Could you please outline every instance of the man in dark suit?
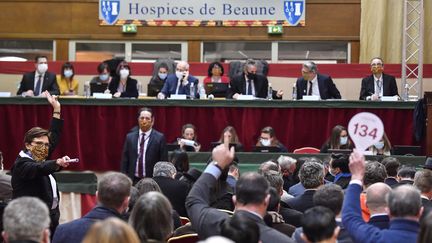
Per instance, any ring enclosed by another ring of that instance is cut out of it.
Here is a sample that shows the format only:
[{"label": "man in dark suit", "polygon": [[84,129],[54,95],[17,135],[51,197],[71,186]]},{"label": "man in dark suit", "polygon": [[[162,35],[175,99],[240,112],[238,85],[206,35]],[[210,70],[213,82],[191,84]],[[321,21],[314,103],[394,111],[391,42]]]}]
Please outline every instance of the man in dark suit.
[{"label": "man in dark suit", "polygon": [[42,96],[44,95],[43,91],[48,91],[52,95],[59,95],[59,87],[58,87],[55,74],[47,71],[48,69],[47,56],[36,56],[35,61],[35,66],[36,70],[34,72],[26,73],[23,76],[18,90],[16,95],[29,96]]},{"label": "man in dark suit", "polygon": [[329,171],[334,177],[334,183],[340,186],[344,189],[348,186],[351,176],[348,165],[349,163],[348,156],[344,154],[332,154],[331,159],[329,165]]},{"label": "man in dark suit", "polygon": [[302,71],[302,77],[298,78],[296,82],[297,100],[303,99],[303,95],[310,95],[319,96],[322,100],[331,99],[341,99],[341,95],[333,81],[330,76],[319,74],[317,70],[317,66],[313,61],[308,61],[303,64]]},{"label": "man in dark suit", "polygon": [[424,169],[417,172],[416,173],[414,179],[414,186],[419,189],[421,193],[421,199],[423,208],[424,206],[424,211],[422,216],[422,220],[431,210],[432,212],[432,201],[430,200],[432,197],[432,170]]},{"label": "man in dark suit", "polygon": [[188,185],[181,181],[175,180],[174,178],[176,174],[176,169],[172,163],[168,162],[161,162],[156,163],[154,167],[153,174],[153,179],[159,186],[163,194],[167,197],[171,204],[173,208],[178,212],[180,216],[187,217],[187,214],[185,206],[186,197],[188,193]]},{"label": "man in dark suit", "polygon": [[[263,76],[257,74],[257,65],[255,61],[249,60],[244,66],[244,74],[234,77],[230,82],[230,87],[227,93],[227,99],[238,99],[238,95],[252,95],[259,98],[264,98],[264,99],[268,97],[268,91],[269,83],[267,77]],[[272,91],[272,99],[282,99],[283,92],[282,90]]]},{"label": "man in dark suit", "polygon": [[153,111],[149,108],[143,108],[139,110],[138,117],[138,122],[139,128],[132,129],[126,136],[125,142],[123,147],[121,163],[121,171],[131,178],[135,185],[141,178],[153,176],[153,168],[156,163],[160,161],[168,161],[168,155],[166,147],[166,141],[164,135],[152,128],[154,121]]},{"label": "man in dark suit", "polygon": [[304,193],[294,198],[288,200],[287,203],[290,208],[294,209],[303,213],[308,209],[314,206],[313,200],[313,196],[317,188],[324,184],[324,170],[323,166],[317,162],[306,162],[301,168],[299,174],[300,181],[302,185],[303,185],[305,189]]},{"label": "man in dark suit", "polygon": [[385,183],[391,187],[392,187],[396,184],[398,184],[397,175],[400,165],[401,165],[398,159],[393,157],[387,157],[383,159],[381,163],[385,166],[387,174],[387,177],[384,182]]},{"label": "man in dark suit", "polygon": [[403,165],[398,171],[397,176],[398,180],[398,184],[393,185],[392,188],[395,188],[402,185],[413,185],[414,181],[415,174],[416,172],[416,168],[412,166],[408,165]]},{"label": "man in dark suit", "polygon": [[363,155],[358,152],[353,152],[350,157],[350,168],[352,175],[351,181],[346,191],[342,212],[342,221],[347,230],[350,234],[354,242],[362,242],[366,243],[371,242],[417,242],[417,238],[419,230],[419,219],[422,213],[423,209],[421,205],[420,193],[413,187],[409,185],[404,185],[391,190],[388,196],[388,206],[391,219],[389,229],[381,230],[375,226],[369,225],[363,221],[361,214],[360,204],[359,200],[362,189],[363,179],[365,171],[365,160]]},{"label": "man in dark suit", "polygon": [[130,192],[132,184],[131,180],[124,174],[117,172],[111,172],[102,176],[98,183],[96,195],[98,203],[91,211],[81,218],[58,226],[58,227],[53,237],[53,243],[76,242],[81,242],[89,229],[96,222],[110,217],[121,218],[121,214],[125,212],[128,207]]},{"label": "man in dark suit", "polygon": [[372,75],[369,76],[362,79],[361,89],[360,94],[360,100],[379,100],[383,96],[398,96],[398,89],[396,83],[395,77],[383,73],[384,69],[384,65],[383,61],[380,57],[376,57],[371,60],[371,67]]},{"label": "man in dark suit", "polygon": [[386,199],[388,195],[392,188],[385,183],[379,182],[371,185],[367,188],[366,193],[366,205],[370,213],[370,217],[368,223],[370,225],[372,225],[380,229],[389,229],[389,217],[386,209],[388,206]]},{"label": "man in dark suit", "polygon": [[[158,99],[164,99],[171,96],[173,94],[183,94],[189,96],[187,97],[193,96],[193,98],[198,98],[198,79],[195,77],[189,74],[189,65],[186,61],[181,61],[177,63],[175,75],[173,74],[169,74],[166,79],[163,87],[160,92],[157,96]],[[192,84],[195,88],[193,94],[190,93],[190,88]]]},{"label": "man in dark suit", "polygon": [[[209,206],[210,196],[210,189],[216,185],[217,181],[223,170],[227,169],[234,158],[234,148],[229,149],[228,140],[225,143],[218,146],[213,150],[212,155],[213,162],[208,165],[204,172],[193,186],[186,200],[186,206],[192,225],[197,231],[198,235],[203,239],[216,235],[220,235],[221,231],[221,226],[230,216],[226,213],[218,210]],[[292,243],[292,239],[269,227],[263,222],[269,200],[269,184],[264,177],[256,173],[246,173],[241,176],[236,184],[236,194],[233,198],[236,209],[234,215],[239,213],[252,220],[258,225],[260,233],[260,240],[264,243],[283,242]]]}]

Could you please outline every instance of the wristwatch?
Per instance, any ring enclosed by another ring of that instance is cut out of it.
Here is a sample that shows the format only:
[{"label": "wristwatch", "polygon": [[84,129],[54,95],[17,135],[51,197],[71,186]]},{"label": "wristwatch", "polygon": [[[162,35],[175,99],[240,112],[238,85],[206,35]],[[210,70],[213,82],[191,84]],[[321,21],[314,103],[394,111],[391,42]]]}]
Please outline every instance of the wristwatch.
[{"label": "wristwatch", "polygon": [[219,165],[217,161],[212,161],[212,164],[220,170],[223,171],[223,170],[220,165]]}]

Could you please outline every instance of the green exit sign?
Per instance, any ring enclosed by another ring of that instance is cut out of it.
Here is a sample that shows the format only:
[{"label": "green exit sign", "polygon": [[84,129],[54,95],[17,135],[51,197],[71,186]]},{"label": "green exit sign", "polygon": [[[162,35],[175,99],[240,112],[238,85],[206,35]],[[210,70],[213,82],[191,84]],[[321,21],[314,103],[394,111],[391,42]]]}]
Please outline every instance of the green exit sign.
[{"label": "green exit sign", "polygon": [[281,34],[283,33],[283,29],[282,25],[270,25],[272,26],[268,26],[268,34]]},{"label": "green exit sign", "polygon": [[122,25],[122,32],[125,33],[137,33],[137,26],[134,24],[124,24],[126,25]]}]

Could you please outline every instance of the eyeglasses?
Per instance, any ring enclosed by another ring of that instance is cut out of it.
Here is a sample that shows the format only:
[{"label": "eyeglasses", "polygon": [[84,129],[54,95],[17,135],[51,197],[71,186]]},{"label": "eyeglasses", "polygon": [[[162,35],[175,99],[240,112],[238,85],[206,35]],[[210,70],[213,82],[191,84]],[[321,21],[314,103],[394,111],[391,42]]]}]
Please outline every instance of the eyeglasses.
[{"label": "eyeglasses", "polygon": [[50,147],[51,146],[50,143],[45,143],[41,141],[34,141],[32,142],[39,146],[43,146],[42,145],[46,147]]}]

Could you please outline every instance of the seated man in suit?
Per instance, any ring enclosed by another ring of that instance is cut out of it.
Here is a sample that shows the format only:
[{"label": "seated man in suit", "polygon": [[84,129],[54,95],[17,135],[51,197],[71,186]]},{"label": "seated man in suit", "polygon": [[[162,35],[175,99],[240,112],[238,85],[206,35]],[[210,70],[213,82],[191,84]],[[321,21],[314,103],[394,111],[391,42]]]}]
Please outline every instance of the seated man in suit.
[{"label": "seated man in suit", "polygon": [[376,57],[371,60],[371,69],[372,75],[366,77],[362,79],[361,89],[360,94],[360,100],[379,100],[383,96],[393,96],[398,95],[398,89],[396,83],[395,77],[390,75],[385,74],[383,73],[384,69],[384,65],[383,61],[380,57]]},{"label": "seated man in suit", "polygon": [[[192,95],[195,99],[197,96],[197,91],[198,79],[195,77],[189,74],[189,65],[186,61],[181,61],[177,63],[175,75],[173,74],[169,74],[166,79],[163,87],[161,91],[157,96],[158,99],[164,99],[171,96],[173,94],[184,94],[189,97]],[[190,94],[190,88],[192,84],[195,88],[194,94]]]},{"label": "seated man in suit", "polygon": [[310,95],[319,96],[322,100],[331,99],[341,99],[341,95],[330,76],[325,75],[318,73],[317,69],[317,65],[312,61],[308,61],[303,63],[302,70],[302,77],[298,78],[296,82],[297,98],[299,100],[303,98],[303,95]]},{"label": "seated man in suit", "polygon": [[[232,79],[230,83],[230,87],[227,93],[227,99],[238,99],[238,95],[252,95],[259,98],[267,98],[268,93],[268,89],[269,83],[267,77],[263,76],[257,74],[257,65],[255,61],[249,60],[244,66],[244,74],[237,76]],[[283,92],[281,89],[277,91],[273,91],[272,96],[273,99],[282,99]]]},{"label": "seated man in suit", "polygon": [[154,121],[154,115],[151,108],[144,107],[139,110],[138,115],[138,121],[139,127],[134,127],[126,136],[125,142],[123,147],[121,163],[121,171],[130,177],[135,184],[141,179],[145,177],[153,177],[153,169],[155,164],[160,161],[168,161],[168,153],[166,147],[166,143],[165,136],[161,133],[152,128]]},{"label": "seated man in suit", "polygon": [[[213,162],[210,163],[198,180],[193,186],[186,200],[186,206],[192,225],[202,240],[212,236],[221,234],[221,226],[230,218],[229,214],[209,206],[211,188],[215,186],[223,171],[226,170],[234,159],[234,148],[229,149],[229,144],[227,139],[223,144],[219,145],[213,150],[212,155]],[[289,243],[294,242],[289,237],[267,226],[264,222],[263,217],[265,216],[267,207],[269,200],[269,184],[264,177],[256,173],[246,173],[241,176],[236,185],[236,192],[233,198],[235,205],[235,211],[234,216],[240,214],[254,221],[258,226],[260,233],[260,239],[262,243],[284,242]]]},{"label": "seated man in suit", "polygon": [[365,160],[363,155],[356,151],[351,154],[349,167],[352,175],[351,181],[346,191],[342,212],[342,221],[347,230],[355,242],[362,242],[366,243],[371,242],[417,242],[417,238],[419,230],[419,219],[423,211],[420,194],[417,189],[410,185],[403,185],[391,190],[387,198],[390,219],[390,224],[389,229],[382,230],[374,226],[367,224],[362,218],[359,200],[359,196],[362,191],[362,187],[365,171]]},{"label": "seated man in suit", "polygon": [[48,91],[52,95],[59,95],[59,88],[56,79],[56,75],[47,71],[48,69],[48,64],[47,57],[38,55],[35,59],[35,66],[36,70],[33,72],[25,73],[22,78],[19,88],[16,95],[29,96],[43,96],[43,91]]},{"label": "seated man in suit", "polygon": [[308,242],[325,243],[323,242],[333,243],[340,242],[337,240],[340,230],[340,226],[337,226],[334,213],[329,209],[325,207],[321,206],[316,206],[306,211],[304,216],[303,223],[303,233],[301,233],[301,237],[304,242]]}]

